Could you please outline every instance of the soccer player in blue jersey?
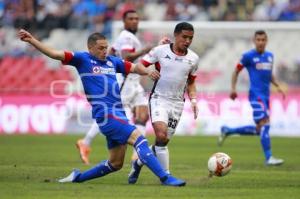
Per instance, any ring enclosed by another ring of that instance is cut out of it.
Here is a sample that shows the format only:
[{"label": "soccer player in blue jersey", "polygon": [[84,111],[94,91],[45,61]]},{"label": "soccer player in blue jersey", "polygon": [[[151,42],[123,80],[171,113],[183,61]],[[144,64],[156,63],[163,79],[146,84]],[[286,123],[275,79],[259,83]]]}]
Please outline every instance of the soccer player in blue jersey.
[{"label": "soccer player in blue jersey", "polygon": [[148,143],[144,136],[137,130],[135,126],[129,124],[122,105],[120,95],[120,89],[117,82],[116,77],[117,72],[125,74],[132,73],[136,73],[142,75],[149,75],[152,79],[157,80],[160,76],[158,72],[154,70],[149,70],[140,64],[134,64],[130,62],[124,61],[117,57],[111,56],[107,56],[108,43],[105,37],[99,33],[94,33],[89,36],[87,42],[88,52],[72,52],[53,49],[47,46],[35,38],[27,31],[21,29],[18,34],[21,40],[30,44],[38,50],[50,58],[62,61],[62,63],[75,66],[80,76],[86,96],[92,107],[92,116],[97,121],[100,131],[106,136],[109,153],[109,159],[101,162],[94,167],[82,173],[77,169],[73,170],[70,175],[65,178],[59,180],[59,182],[82,182],[103,176],[121,169],[123,165],[127,144],[133,145],[140,159],[155,175],[159,177],[163,185],[176,186],[185,186],[185,181],[176,178],[165,172],[157,159],[149,148]]},{"label": "soccer player in blue jersey", "polygon": [[279,165],[285,162],[281,159],[278,159],[272,156],[270,136],[269,135],[270,124],[269,113],[270,83],[272,83],[283,96],[285,99],[285,94],[272,73],[274,58],[273,54],[270,52],[265,50],[268,38],[266,32],[262,30],[257,30],[254,35],[254,40],[255,48],[243,54],[239,64],[238,63],[232,75],[230,99],[234,100],[237,96],[236,87],[238,76],[243,68],[247,69],[250,79],[249,100],[253,110],[253,116],[256,126],[244,126],[236,128],[230,128],[224,125],[221,129],[221,134],[218,141],[220,146],[228,136],[236,134],[245,135],[259,135],[265,158],[266,165]]}]

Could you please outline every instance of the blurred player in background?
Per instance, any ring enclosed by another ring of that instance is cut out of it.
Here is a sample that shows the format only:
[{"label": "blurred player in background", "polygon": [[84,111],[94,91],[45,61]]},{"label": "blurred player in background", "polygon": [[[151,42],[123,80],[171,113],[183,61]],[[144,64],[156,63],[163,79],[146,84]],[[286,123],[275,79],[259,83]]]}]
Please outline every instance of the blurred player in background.
[{"label": "blurred player in background", "polygon": [[[133,121],[142,134],[145,135],[146,129],[146,123],[149,117],[148,112],[148,101],[143,88],[140,83],[140,75],[136,74],[130,74],[119,78],[122,83],[120,87],[121,91],[121,97],[124,108],[126,112],[127,117],[130,118],[133,116]],[[147,53],[151,50],[151,46],[147,46],[143,48],[141,43],[135,34],[138,30],[139,17],[135,10],[129,10],[123,13],[123,19],[124,29],[113,44],[109,54],[118,56],[125,60],[132,62],[136,62],[139,57]],[[94,122],[84,138],[77,141],[76,145],[79,151],[81,159],[85,164],[89,164],[89,156],[91,149],[90,145],[92,141],[99,132],[98,124]],[[136,159],[136,156],[134,152],[132,159]]]},{"label": "blurred player in background", "polygon": [[136,73],[142,75],[149,75],[153,80],[157,80],[161,76],[156,70],[147,70],[142,64],[133,64],[114,56],[107,56],[108,43],[105,37],[99,33],[94,33],[90,35],[87,42],[88,52],[72,52],[53,49],[48,47],[35,38],[28,32],[24,30],[19,30],[19,37],[22,41],[27,42],[44,54],[53,59],[59,60],[63,63],[75,66],[79,74],[88,100],[92,107],[92,114],[98,125],[102,134],[106,136],[109,153],[109,159],[101,162],[94,167],[84,172],[80,172],[77,168],[67,177],[59,180],[59,182],[82,182],[103,176],[121,169],[123,165],[127,144],[134,146],[141,161],[148,166],[151,171],[160,178],[161,184],[172,186],[184,186],[185,182],[170,175],[163,169],[157,159],[149,148],[147,141],[137,128],[129,123],[122,105],[119,88],[116,77],[117,72],[125,74],[132,73]]},{"label": "blurred player in background", "polygon": [[254,39],[255,48],[243,54],[239,64],[236,67],[233,73],[232,77],[230,98],[233,100],[237,97],[236,88],[237,80],[241,70],[245,67],[249,74],[250,79],[249,100],[253,110],[253,116],[256,126],[244,126],[236,128],[230,128],[224,125],[221,129],[221,134],[218,142],[220,146],[228,136],[236,134],[245,135],[260,135],[261,143],[265,157],[266,163],[268,165],[279,165],[285,162],[281,159],[278,159],[272,156],[270,136],[269,135],[270,124],[269,113],[270,84],[271,82],[285,98],[285,94],[272,73],[274,60],[273,54],[270,52],[265,50],[268,38],[266,32],[261,30],[255,32]]},{"label": "blurred player in background", "polygon": [[[198,55],[189,49],[194,36],[194,29],[192,25],[185,22],[181,22],[176,25],[174,32],[175,42],[157,46],[142,58],[142,63],[146,66],[154,64],[159,72],[161,76],[159,80],[155,81],[150,97],[149,104],[151,121],[156,135],[155,143],[152,147],[152,150],[159,160],[166,172],[169,172],[169,151],[167,145],[171,137],[174,133],[182,113],[184,105],[184,94],[186,90],[191,101],[191,106],[196,120],[198,114],[196,89],[195,80],[198,67],[199,59]],[[129,175],[128,182],[132,184],[136,183],[143,163],[138,159],[132,162],[132,169]]]}]

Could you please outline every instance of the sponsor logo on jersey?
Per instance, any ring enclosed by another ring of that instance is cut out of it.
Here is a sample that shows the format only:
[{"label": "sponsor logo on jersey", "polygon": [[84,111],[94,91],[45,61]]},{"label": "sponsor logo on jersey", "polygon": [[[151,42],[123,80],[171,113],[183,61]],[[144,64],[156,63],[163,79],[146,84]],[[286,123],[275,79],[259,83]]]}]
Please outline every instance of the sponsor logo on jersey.
[{"label": "sponsor logo on jersey", "polygon": [[[94,74],[99,74],[100,72],[100,67],[98,66],[94,66],[92,69]],[[91,59],[91,61],[92,61],[92,60]]]},{"label": "sponsor logo on jersey", "polygon": [[256,69],[261,70],[271,70],[272,68],[272,63],[257,63],[256,65]]},{"label": "sponsor logo on jersey", "polygon": [[175,57],[175,61],[182,62],[184,60],[181,58]]},{"label": "sponsor logo on jersey", "polygon": [[260,59],[258,57],[254,57],[253,60],[253,62],[259,62]]},{"label": "sponsor logo on jersey", "polygon": [[90,60],[90,63],[92,64],[96,64],[98,63],[94,60]]},{"label": "sponsor logo on jersey", "polygon": [[94,74],[104,74],[111,75],[115,75],[116,73],[114,68],[107,68],[99,66],[94,66],[92,69]]},{"label": "sponsor logo on jersey", "polygon": [[269,62],[273,62],[273,58],[270,56],[269,55],[268,60]]},{"label": "sponsor logo on jersey", "polygon": [[106,62],[107,66],[112,67],[113,67],[113,65],[111,61],[108,61]]},{"label": "sponsor logo on jersey", "polygon": [[187,63],[188,65],[192,65],[193,63],[193,61],[189,59],[183,59],[182,61],[183,63]]},{"label": "sponsor logo on jersey", "polygon": [[100,67],[101,73],[104,74],[111,75],[115,75],[116,73],[114,68],[108,68]]},{"label": "sponsor logo on jersey", "polygon": [[163,58],[170,59],[171,59],[171,58],[168,54]]}]

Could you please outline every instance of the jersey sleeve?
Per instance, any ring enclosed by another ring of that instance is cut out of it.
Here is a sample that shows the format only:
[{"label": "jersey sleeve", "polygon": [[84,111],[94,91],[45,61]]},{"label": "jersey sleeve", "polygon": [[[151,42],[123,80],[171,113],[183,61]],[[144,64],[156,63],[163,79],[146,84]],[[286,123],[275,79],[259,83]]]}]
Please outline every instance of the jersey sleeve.
[{"label": "jersey sleeve", "polygon": [[68,51],[64,51],[65,55],[65,58],[62,62],[62,64],[67,65],[71,65],[77,67],[79,67],[81,65],[83,58],[83,54],[80,52],[74,52]]},{"label": "jersey sleeve", "polygon": [[117,73],[121,73],[126,75],[130,73],[130,70],[132,66],[132,63],[124,60],[120,60],[122,59],[116,57],[115,60],[116,66],[115,64],[116,70]]},{"label": "jersey sleeve", "polygon": [[239,63],[236,65],[236,69],[239,71],[241,71],[244,67],[248,67],[250,61],[249,56],[246,55],[248,54],[243,54],[241,58],[240,59]]},{"label": "jersey sleeve", "polygon": [[158,47],[154,48],[141,59],[141,63],[145,66],[147,67],[158,62],[158,48],[156,48]]},{"label": "jersey sleeve", "polygon": [[196,79],[199,66],[199,61],[200,63],[199,57],[196,62],[193,66],[189,74],[188,78],[189,80],[194,81]]},{"label": "jersey sleeve", "polygon": [[133,40],[129,37],[124,37],[120,42],[120,48],[121,52],[125,51],[130,52],[135,52],[135,48]]}]

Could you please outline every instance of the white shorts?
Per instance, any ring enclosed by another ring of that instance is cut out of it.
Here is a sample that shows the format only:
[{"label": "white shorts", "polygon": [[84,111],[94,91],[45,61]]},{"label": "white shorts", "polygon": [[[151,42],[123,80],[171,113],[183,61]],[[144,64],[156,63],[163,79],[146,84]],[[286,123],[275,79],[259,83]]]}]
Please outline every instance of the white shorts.
[{"label": "white shorts", "polygon": [[170,139],[175,132],[177,126],[180,120],[183,111],[184,105],[184,101],[176,100],[172,100],[156,96],[150,98],[150,105],[149,103],[150,111],[150,115],[152,123],[160,121],[165,123],[169,126],[167,131],[168,135],[168,139]]},{"label": "white shorts", "polygon": [[[121,87],[121,97],[123,106],[126,112],[126,114],[131,111],[134,107],[139,106],[148,106],[147,94],[146,93],[144,89],[141,85],[139,81],[139,79],[134,79],[126,78],[126,80],[122,86]],[[127,117],[130,117],[128,114]]]}]

